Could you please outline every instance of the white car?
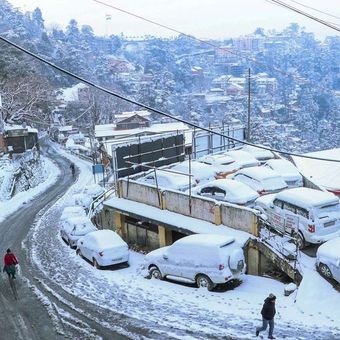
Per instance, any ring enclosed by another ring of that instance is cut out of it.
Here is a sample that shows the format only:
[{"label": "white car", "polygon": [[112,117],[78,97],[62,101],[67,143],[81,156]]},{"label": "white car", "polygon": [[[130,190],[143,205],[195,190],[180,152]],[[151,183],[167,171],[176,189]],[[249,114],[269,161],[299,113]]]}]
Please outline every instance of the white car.
[{"label": "white car", "polygon": [[191,169],[192,181],[196,182],[197,183],[214,180],[216,176],[216,170],[213,166],[197,161],[194,160],[189,163],[189,161],[185,161],[177,164],[172,167],[171,170],[177,171],[188,175],[189,173],[189,166]]},{"label": "white car", "polygon": [[234,159],[234,160],[238,167],[238,169],[242,169],[243,168],[259,166],[261,164],[260,163],[254,156],[247,152],[242,150],[231,150],[226,152],[223,154]]},{"label": "white car", "polygon": [[73,217],[86,216],[86,213],[82,206],[69,206],[64,208],[62,214],[60,218],[60,221],[62,221],[69,217]]},{"label": "white car", "polygon": [[85,216],[75,216],[71,217],[66,217],[61,223],[61,228],[60,232],[61,236],[71,247],[75,247],[77,245],[77,241],[83,236],[87,234],[98,229],[93,225],[93,224],[89,218]]},{"label": "white car", "polygon": [[251,167],[249,168],[245,168],[238,171],[234,174],[232,178],[237,181],[241,182],[247,185],[256,191],[261,195],[275,193],[287,188],[287,185],[282,176],[281,176],[272,170],[265,167]]},{"label": "white car", "polygon": [[219,178],[223,178],[239,169],[239,165],[235,162],[234,158],[231,157],[227,155],[221,154],[210,154],[198,159],[198,161],[211,166],[214,168],[217,173],[216,177]]},{"label": "white car", "polygon": [[145,257],[145,268],[148,270],[151,277],[158,279],[166,278],[177,281],[191,283],[196,283],[198,287],[203,287],[212,290],[216,285],[225,283],[229,281],[240,277],[245,272],[245,261],[243,251],[239,244],[233,238],[226,235],[202,234],[197,234],[184,237],[176,241],[170,246],[160,248],[148,253]]},{"label": "white car", "polygon": [[259,194],[248,186],[240,182],[229,179],[218,179],[201,186],[194,189],[193,194],[194,194],[213,199],[220,201],[230,202],[231,203],[248,206],[253,206],[254,202],[259,196]]},{"label": "white car", "polygon": [[83,190],[83,193],[91,197],[93,198],[91,199],[95,199],[99,196],[105,192],[105,189],[101,186],[98,184],[92,184],[90,185],[86,185]]},{"label": "white car", "polygon": [[255,146],[249,145],[245,145],[240,149],[242,150],[249,153],[259,161],[262,162],[264,162],[270,159],[273,159],[275,156],[271,151],[264,149],[259,148]]},{"label": "white car", "polygon": [[281,175],[283,177],[289,188],[298,187],[304,186],[303,185],[303,180],[302,176],[298,170],[292,163],[287,160],[283,159],[271,159],[265,163],[265,167],[267,167]]},{"label": "white car", "polygon": [[[184,174],[180,174],[163,170],[161,169],[156,169],[156,175],[154,171],[149,173],[143,177],[138,179],[137,181],[149,184],[160,187],[166,189],[171,189],[175,190],[184,191],[188,189],[190,185],[189,176]],[[194,186],[198,183],[192,180],[191,185]]]},{"label": "white car", "polygon": [[328,278],[333,278],[340,284],[340,237],[338,237],[328,241],[320,246],[317,251],[316,258],[316,264],[319,271],[322,275]]},{"label": "white car", "polygon": [[319,244],[340,236],[340,206],[339,199],[335,195],[330,193],[308,188],[301,187],[284,190],[276,194],[259,197],[255,202],[255,208],[267,215],[267,220],[273,228],[280,232],[294,236],[296,238],[299,248],[305,247],[308,243]]},{"label": "white car", "polygon": [[85,258],[91,262],[97,268],[123,263],[128,263],[129,259],[129,252],[127,243],[115,232],[111,230],[98,230],[87,234],[78,240],[77,245],[77,254]]},{"label": "white car", "polygon": [[93,201],[92,197],[89,196],[89,195],[82,193],[77,194],[73,195],[74,204],[83,208],[87,213]]}]

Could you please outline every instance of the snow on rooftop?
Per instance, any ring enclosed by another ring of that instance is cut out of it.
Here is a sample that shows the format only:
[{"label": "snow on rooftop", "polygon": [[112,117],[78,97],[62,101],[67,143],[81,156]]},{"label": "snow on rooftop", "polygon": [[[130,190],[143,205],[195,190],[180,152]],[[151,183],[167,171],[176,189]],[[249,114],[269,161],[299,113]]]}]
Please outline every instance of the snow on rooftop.
[{"label": "snow on rooftop", "polygon": [[[293,156],[294,161],[297,167],[307,178],[311,178],[315,183],[327,189],[334,190],[340,189],[340,162],[321,161],[317,160],[309,159]],[[316,152],[306,153],[305,155],[317,157],[322,158],[335,159],[340,161],[340,147],[335,149],[325,150]]]},{"label": "snow on rooftop", "polygon": [[81,89],[88,88],[88,86],[82,83],[78,83],[72,87],[61,89],[61,94],[56,97],[59,99],[61,99],[67,102],[72,101],[77,101],[79,100],[78,95],[78,90]]},{"label": "snow on rooftop", "polygon": [[137,215],[141,215],[152,220],[155,220],[165,224],[170,224],[178,228],[190,231],[197,234],[211,234],[224,235],[232,237],[242,246],[253,236],[248,233],[234,229],[224,225],[216,225],[212,223],[197,219],[154,207],[141,203],[121,198],[114,197],[104,202],[104,205],[124,211],[132,212]]}]

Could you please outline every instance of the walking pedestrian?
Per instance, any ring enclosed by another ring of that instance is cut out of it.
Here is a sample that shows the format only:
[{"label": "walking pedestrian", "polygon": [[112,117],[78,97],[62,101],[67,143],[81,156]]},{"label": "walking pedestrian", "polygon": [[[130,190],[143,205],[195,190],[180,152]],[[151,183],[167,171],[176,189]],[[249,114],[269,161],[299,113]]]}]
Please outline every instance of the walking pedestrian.
[{"label": "walking pedestrian", "polygon": [[15,277],[16,271],[16,265],[18,265],[18,261],[15,255],[11,251],[10,249],[7,249],[6,253],[4,257],[4,265],[3,272],[6,272],[8,275],[8,277],[12,277],[13,279],[17,278]]},{"label": "walking pedestrian", "polygon": [[262,319],[262,327],[257,327],[256,330],[256,336],[258,336],[261,331],[266,331],[267,327],[269,323],[269,330],[268,339],[276,339],[273,335],[274,325],[274,318],[276,311],[275,307],[276,297],[275,295],[271,293],[265,300],[261,311]]}]

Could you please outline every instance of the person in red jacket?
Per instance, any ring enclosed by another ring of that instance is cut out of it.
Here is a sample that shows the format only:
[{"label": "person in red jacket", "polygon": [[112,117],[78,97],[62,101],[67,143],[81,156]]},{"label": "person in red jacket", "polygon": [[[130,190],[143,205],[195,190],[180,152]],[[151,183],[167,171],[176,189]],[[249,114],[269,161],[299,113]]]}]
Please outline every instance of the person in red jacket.
[{"label": "person in red jacket", "polygon": [[7,249],[4,259],[4,265],[3,272],[7,272],[9,279],[11,276],[14,280],[15,278],[16,270],[16,266],[18,263],[18,261],[16,257],[11,251],[10,249]]}]

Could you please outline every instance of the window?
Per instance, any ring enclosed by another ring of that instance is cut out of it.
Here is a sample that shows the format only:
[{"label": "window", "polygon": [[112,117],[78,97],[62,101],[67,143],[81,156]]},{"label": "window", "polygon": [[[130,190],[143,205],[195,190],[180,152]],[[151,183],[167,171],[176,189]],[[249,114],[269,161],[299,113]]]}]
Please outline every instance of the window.
[{"label": "window", "polygon": [[281,209],[282,209],[283,205],[283,202],[278,199],[275,199],[273,202],[273,204]]},{"label": "window", "polygon": [[286,210],[293,212],[295,214],[296,212],[296,208],[298,208],[294,205],[286,202],[283,203],[283,208]]},{"label": "window", "polygon": [[203,188],[200,192],[202,194],[213,194],[213,189],[215,188],[211,187],[207,187]]},{"label": "window", "polygon": [[308,211],[305,209],[298,207],[296,207],[296,213],[301,216],[306,218],[307,220],[308,218]]}]

